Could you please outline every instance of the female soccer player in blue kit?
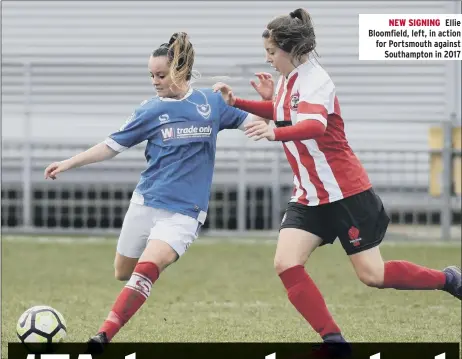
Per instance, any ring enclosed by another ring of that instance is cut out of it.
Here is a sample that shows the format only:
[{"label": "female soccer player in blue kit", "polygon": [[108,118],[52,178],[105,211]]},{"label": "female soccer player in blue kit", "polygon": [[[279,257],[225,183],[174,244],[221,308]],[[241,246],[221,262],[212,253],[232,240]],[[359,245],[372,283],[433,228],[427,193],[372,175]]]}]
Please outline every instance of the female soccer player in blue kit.
[{"label": "female soccer player in blue kit", "polygon": [[316,45],[315,34],[310,15],[303,9],[297,9],[289,14],[279,16],[269,22],[262,35],[267,61],[281,74],[273,97],[274,85],[270,74],[258,73],[260,83],[251,82],[253,86],[262,97],[263,101],[254,101],[236,98],[229,86],[222,83],[215,84],[214,91],[220,91],[228,104],[273,121],[276,129],[264,121],[256,121],[246,125],[246,135],[257,140],[281,141],[288,161],[294,173],[294,191],[281,225],[274,263],[275,269],[287,291],[288,298],[293,305],[325,342],[345,343],[340,328],[333,319],[318,288],[303,266],[317,247],[334,242],[338,237],[360,280],[369,287],[405,290],[443,290],[461,300],[461,269],[453,265],[441,270],[430,269],[407,261],[394,260],[383,261],[379,247],[388,227],[389,219],[379,196],[374,192],[366,171],[350,147],[346,139],[343,120],[335,86],[330,77],[313,55]]},{"label": "female soccer player in blue kit", "polygon": [[125,216],[117,246],[115,261],[115,275],[117,279],[128,281],[116,300],[107,318],[90,342],[102,349],[140,308],[150,294],[152,286],[164,269],[182,256],[198,235],[200,227],[205,222],[215,160],[217,133],[224,129],[244,129],[244,125],[252,120],[253,116],[243,111],[227,105],[221,95],[209,89],[193,89],[190,85],[194,60],[194,50],[186,33],[175,33],[167,44],[163,44],[151,54],[148,64],[150,75],[158,96],[142,103],[123,126],[104,141],[86,151],[64,161],[51,164],[45,169],[45,178],[55,179],[59,173],[75,168],[109,159],[135,145],[147,140],[145,155],[148,165],[134,191],[129,208]]}]

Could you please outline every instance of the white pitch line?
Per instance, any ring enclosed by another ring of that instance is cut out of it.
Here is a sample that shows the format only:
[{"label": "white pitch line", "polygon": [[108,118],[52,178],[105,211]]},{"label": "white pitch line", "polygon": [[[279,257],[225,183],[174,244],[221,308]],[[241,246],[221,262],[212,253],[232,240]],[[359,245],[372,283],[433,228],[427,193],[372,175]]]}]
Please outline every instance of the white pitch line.
[{"label": "white pitch line", "polygon": [[72,237],[56,237],[34,236],[17,236],[13,235],[11,236],[2,236],[2,241],[13,242],[42,243],[40,244],[55,243],[78,244],[80,243],[85,244],[93,243],[94,244],[107,243],[115,241],[115,238],[95,237],[84,237],[80,238]]}]

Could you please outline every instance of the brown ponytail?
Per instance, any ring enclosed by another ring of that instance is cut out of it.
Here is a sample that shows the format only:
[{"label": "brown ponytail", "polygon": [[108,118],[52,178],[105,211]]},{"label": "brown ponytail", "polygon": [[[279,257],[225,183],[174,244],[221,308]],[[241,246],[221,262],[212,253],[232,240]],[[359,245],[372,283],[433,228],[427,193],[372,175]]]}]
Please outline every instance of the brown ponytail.
[{"label": "brown ponytail", "polygon": [[301,8],[299,8],[286,15],[279,16],[268,23],[267,28],[262,35],[265,38],[271,39],[277,47],[291,54],[294,58],[299,59],[305,55],[315,51],[316,45],[316,38],[311,18],[308,12]]},{"label": "brown ponytail", "polygon": [[172,34],[169,44],[168,57],[170,61],[170,75],[174,84],[176,85],[190,80],[192,75],[192,70],[194,62],[195,52],[187,34],[183,32]]}]

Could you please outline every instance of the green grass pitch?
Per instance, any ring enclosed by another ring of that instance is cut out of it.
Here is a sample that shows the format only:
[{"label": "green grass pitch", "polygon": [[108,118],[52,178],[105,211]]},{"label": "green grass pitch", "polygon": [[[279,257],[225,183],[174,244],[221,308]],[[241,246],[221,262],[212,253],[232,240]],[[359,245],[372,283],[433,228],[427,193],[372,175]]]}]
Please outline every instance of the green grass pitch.
[{"label": "green grass pitch", "polygon": [[[281,342],[319,341],[318,337],[288,301],[282,284],[273,269],[274,241],[253,240],[246,243],[238,241],[199,239],[178,262],[167,269],[156,283],[148,301],[113,341],[144,342]],[[32,305],[51,305],[64,315],[68,326],[68,342],[83,342],[94,334],[107,314],[123,285],[113,278],[113,264],[115,241],[58,243],[52,242],[41,243],[31,240],[2,240],[2,357],[6,358],[7,342],[18,342],[15,332],[16,322],[22,312]],[[320,288],[333,315],[347,339],[353,342],[461,342],[461,302],[446,293],[435,291],[404,291],[371,289],[359,282],[339,243],[316,250],[307,264],[307,269]],[[402,259],[439,269],[451,264],[461,265],[461,245],[402,244],[382,245],[382,253],[385,259]]]}]

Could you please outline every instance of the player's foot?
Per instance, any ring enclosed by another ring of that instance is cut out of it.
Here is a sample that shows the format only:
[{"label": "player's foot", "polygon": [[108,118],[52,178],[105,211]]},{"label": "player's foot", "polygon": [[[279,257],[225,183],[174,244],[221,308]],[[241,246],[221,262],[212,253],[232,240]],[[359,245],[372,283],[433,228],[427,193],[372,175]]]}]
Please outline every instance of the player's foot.
[{"label": "player's foot", "polygon": [[462,299],[462,285],[461,272],[461,268],[456,266],[450,266],[442,269],[446,276],[446,282],[443,290],[449,293],[459,299]]},{"label": "player's foot", "polygon": [[335,333],[326,335],[322,338],[324,342],[316,349],[314,354],[316,358],[350,358],[352,352],[350,344],[348,343],[340,333]]},{"label": "player's foot", "polygon": [[106,346],[109,342],[108,337],[107,339],[106,333],[102,332],[101,332],[91,338],[90,339],[87,343],[88,347],[87,349],[87,353],[92,354],[101,354],[103,353]]},{"label": "player's foot", "polygon": [[338,333],[334,333],[332,334],[328,334],[323,337],[322,338],[325,344],[326,343],[340,343],[347,344],[347,342],[342,335],[343,334]]}]

